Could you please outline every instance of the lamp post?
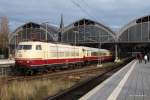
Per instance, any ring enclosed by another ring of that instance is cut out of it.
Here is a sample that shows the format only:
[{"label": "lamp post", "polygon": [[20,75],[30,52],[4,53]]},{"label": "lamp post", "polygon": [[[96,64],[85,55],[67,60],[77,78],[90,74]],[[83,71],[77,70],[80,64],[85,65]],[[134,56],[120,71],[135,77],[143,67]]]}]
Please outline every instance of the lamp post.
[{"label": "lamp post", "polygon": [[18,34],[16,34],[15,37],[15,50],[16,52],[17,44],[17,38]]},{"label": "lamp post", "polygon": [[74,44],[76,47],[76,41],[77,43],[76,38],[76,34],[80,32],[77,31],[73,31],[75,34],[75,42],[74,40],[75,44]]},{"label": "lamp post", "polygon": [[76,39],[77,39],[76,36],[79,32],[80,31],[73,31],[75,35],[75,39],[74,43],[75,41],[74,48],[74,55],[76,58],[76,47],[75,47],[77,42]]},{"label": "lamp post", "polygon": [[[44,25],[45,23],[45,29],[46,27],[45,31],[46,35],[45,33],[45,41],[48,42],[48,38],[47,35],[48,37],[47,25],[49,22],[45,22]],[[46,56],[48,59],[48,47],[46,51],[47,51],[47,56]],[[48,45],[48,44],[47,43],[47,45]]]},{"label": "lamp post", "polygon": [[16,52],[18,39],[18,34],[15,34],[15,46],[14,55]]},{"label": "lamp post", "polygon": [[48,36],[47,31],[47,24],[48,22],[45,23],[46,27],[46,33],[45,37],[46,43],[48,41],[48,37],[46,36]]},{"label": "lamp post", "polygon": [[10,39],[8,34],[8,58],[11,59],[10,54],[10,46],[11,48],[10,43]]},{"label": "lamp post", "polygon": [[116,35],[115,44],[115,62],[120,62],[120,59],[118,57],[118,48],[117,41],[118,39]]},{"label": "lamp post", "polygon": [[45,22],[41,24],[44,24],[45,28],[45,40],[47,43],[48,39],[48,33],[47,28],[48,30],[48,23],[50,22]]},{"label": "lamp post", "polygon": [[100,56],[101,43],[101,41],[102,43],[101,38],[99,33],[99,43],[98,47],[99,51],[98,54],[98,62],[97,67],[102,67],[102,63],[101,60],[102,60]]}]

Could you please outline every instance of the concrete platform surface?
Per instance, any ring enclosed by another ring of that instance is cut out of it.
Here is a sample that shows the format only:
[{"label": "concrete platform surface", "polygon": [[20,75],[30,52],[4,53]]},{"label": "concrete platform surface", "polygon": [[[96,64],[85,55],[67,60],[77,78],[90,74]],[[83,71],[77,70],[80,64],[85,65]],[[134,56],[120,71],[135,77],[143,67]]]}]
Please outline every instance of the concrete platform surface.
[{"label": "concrete platform surface", "polygon": [[6,59],[0,59],[0,65],[11,64],[15,64],[15,61],[14,60]]},{"label": "concrete platform surface", "polygon": [[109,78],[99,85],[82,97],[78,100],[150,100],[150,63],[149,61],[146,65],[143,61],[143,63],[140,63],[136,60],[135,60],[131,62],[124,67]]}]

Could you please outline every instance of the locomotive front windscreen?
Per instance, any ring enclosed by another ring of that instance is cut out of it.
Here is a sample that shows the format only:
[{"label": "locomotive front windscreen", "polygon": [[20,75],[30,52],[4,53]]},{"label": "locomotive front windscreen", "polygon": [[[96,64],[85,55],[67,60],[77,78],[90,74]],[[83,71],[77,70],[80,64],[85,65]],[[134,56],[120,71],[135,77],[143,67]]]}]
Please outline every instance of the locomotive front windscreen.
[{"label": "locomotive front windscreen", "polygon": [[36,45],[36,50],[42,50],[42,49],[41,45]]},{"label": "locomotive front windscreen", "polygon": [[31,50],[32,49],[32,45],[18,45],[17,50]]}]

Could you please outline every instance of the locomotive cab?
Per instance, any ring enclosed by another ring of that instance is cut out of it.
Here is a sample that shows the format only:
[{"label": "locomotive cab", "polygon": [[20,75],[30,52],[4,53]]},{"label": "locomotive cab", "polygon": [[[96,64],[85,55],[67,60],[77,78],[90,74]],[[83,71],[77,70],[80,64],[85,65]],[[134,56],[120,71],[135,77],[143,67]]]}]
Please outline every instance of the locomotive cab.
[{"label": "locomotive cab", "polygon": [[44,56],[43,48],[44,48],[42,44],[40,42],[34,43],[36,42],[32,43],[34,42],[21,42],[20,44],[19,42],[15,55],[16,65],[18,65],[22,67],[25,66],[25,67],[29,67],[33,66],[31,67],[38,65],[40,63],[42,63],[42,60]]},{"label": "locomotive cab", "polygon": [[42,46],[39,44],[35,45],[37,44],[19,44],[17,48],[15,57],[18,58],[35,58],[36,57],[37,59],[37,56],[40,56],[41,58],[40,54],[42,50]]}]

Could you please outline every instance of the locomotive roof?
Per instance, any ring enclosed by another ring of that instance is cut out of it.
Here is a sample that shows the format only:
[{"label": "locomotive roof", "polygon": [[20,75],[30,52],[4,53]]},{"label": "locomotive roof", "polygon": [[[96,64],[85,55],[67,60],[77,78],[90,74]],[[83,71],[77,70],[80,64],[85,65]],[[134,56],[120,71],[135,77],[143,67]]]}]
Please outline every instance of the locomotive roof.
[{"label": "locomotive roof", "polygon": [[97,50],[104,51],[110,51],[106,49],[103,49],[95,48],[89,47],[81,46],[82,48],[90,50],[99,51]]},{"label": "locomotive roof", "polygon": [[[62,46],[71,47],[73,46],[68,44],[54,43],[45,42],[37,41],[24,41],[26,42],[21,42],[18,44],[23,44],[21,45],[26,44],[30,44],[30,45],[34,44],[38,44],[47,43],[51,45],[57,45]],[[82,48],[87,50],[100,51],[105,51],[105,52],[110,50],[105,49],[101,49],[89,47],[83,46],[74,46],[77,48]]]},{"label": "locomotive roof", "polygon": [[[26,41],[18,43],[22,45],[25,44],[31,44],[29,45],[36,44],[46,44],[47,43],[51,45],[56,45],[61,46],[72,47],[72,45],[67,44],[55,43],[46,42],[36,41]],[[75,46],[73,47],[79,48],[81,46]]]}]

